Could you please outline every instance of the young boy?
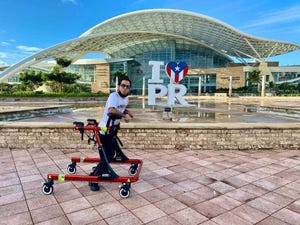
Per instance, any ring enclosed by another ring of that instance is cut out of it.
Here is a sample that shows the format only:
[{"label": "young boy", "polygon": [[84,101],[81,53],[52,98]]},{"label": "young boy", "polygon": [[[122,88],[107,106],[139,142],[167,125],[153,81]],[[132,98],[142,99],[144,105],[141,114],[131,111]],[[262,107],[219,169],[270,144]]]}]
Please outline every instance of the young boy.
[{"label": "young boy", "polygon": [[[130,119],[133,118],[133,114],[128,110],[126,108],[129,102],[128,97],[130,90],[131,86],[131,82],[127,76],[121,78],[119,82],[117,91],[110,94],[107,100],[104,111],[102,120],[99,124],[100,127],[106,128],[109,117],[108,118],[108,113],[118,114],[124,118],[125,122],[129,122]],[[108,162],[112,161],[115,155],[115,145],[113,141],[115,134],[112,130],[108,133],[104,131],[100,131],[100,140],[104,149],[106,157]],[[100,156],[101,160],[94,170],[90,175],[97,176],[107,172],[107,166],[103,160],[104,156],[102,151],[100,151]],[[99,187],[98,183],[94,183],[90,182],[89,184],[91,191],[98,191]],[[120,119],[114,121],[114,126],[118,126],[120,122]],[[113,126],[109,123],[109,127]],[[112,123],[112,121],[109,122]]]}]

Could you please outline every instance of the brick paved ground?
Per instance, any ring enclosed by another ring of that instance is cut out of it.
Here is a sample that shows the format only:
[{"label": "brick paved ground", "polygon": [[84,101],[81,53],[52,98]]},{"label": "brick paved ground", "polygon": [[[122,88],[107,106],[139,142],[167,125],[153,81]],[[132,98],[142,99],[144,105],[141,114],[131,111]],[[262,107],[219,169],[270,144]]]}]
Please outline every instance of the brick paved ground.
[{"label": "brick paved ground", "polygon": [[[90,191],[86,182],[55,182],[53,195],[44,195],[41,190],[42,184],[48,173],[66,173],[66,168],[72,156],[92,156],[97,157],[97,152],[87,151],[43,149],[20,149],[16,150],[0,149],[0,224],[63,224],[94,224],[127,225],[144,224],[171,225],[180,224],[231,225],[256,224],[263,225],[300,224],[300,151],[294,151],[176,151],[124,150],[130,158],[142,158],[144,163],[139,181],[132,184],[131,195],[128,199],[121,199],[118,193],[118,183],[101,183],[101,189],[97,192]],[[78,174],[88,174],[91,170],[92,164],[78,164],[77,170]],[[114,167],[120,175],[128,171],[124,166]]]}]

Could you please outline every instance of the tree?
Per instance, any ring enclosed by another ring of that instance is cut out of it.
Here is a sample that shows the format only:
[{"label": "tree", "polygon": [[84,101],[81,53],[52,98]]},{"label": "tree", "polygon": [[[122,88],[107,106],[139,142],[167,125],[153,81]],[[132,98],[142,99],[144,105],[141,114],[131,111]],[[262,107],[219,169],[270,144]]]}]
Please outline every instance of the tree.
[{"label": "tree", "polygon": [[69,66],[69,64],[70,66],[72,62],[73,61],[65,57],[59,57],[61,58],[56,57],[55,59],[57,64],[63,68],[65,68]]},{"label": "tree", "polygon": [[27,91],[28,90],[28,86],[23,83],[16,83],[12,85],[12,88],[13,92],[23,91]]},{"label": "tree", "polygon": [[43,75],[43,79],[47,81],[54,91],[63,92],[64,90],[64,85],[67,84],[72,84],[76,82],[81,76],[80,74],[67,72],[64,71],[64,68],[70,65],[72,61],[64,57],[60,58],[56,58],[57,65],[53,67],[53,68],[50,72]]},{"label": "tree", "polygon": [[295,91],[295,86],[292,85],[287,82],[283,83],[278,86],[279,90],[283,93],[292,93],[293,91],[294,89]]},{"label": "tree", "polygon": [[257,70],[254,70],[248,73],[248,77],[247,81],[249,82],[248,85],[248,86],[253,87],[251,86],[256,86],[258,91],[259,87],[260,82],[261,84],[261,75],[260,77],[261,71]]},{"label": "tree", "polygon": [[0,93],[12,93],[13,92],[12,85],[7,83],[0,83]]},{"label": "tree", "polygon": [[297,89],[299,93],[300,89],[300,82],[298,82],[296,87],[296,91]]},{"label": "tree", "polygon": [[271,81],[266,85],[266,89],[270,92],[274,94],[276,90],[276,86],[274,82],[272,81]]},{"label": "tree", "polygon": [[121,71],[117,71],[116,73],[115,71],[113,78],[114,76],[114,81],[115,81],[117,77],[119,81],[120,80],[127,75],[126,74],[126,73]]},{"label": "tree", "polygon": [[40,86],[43,82],[43,73],[40,71],[37,72],[33,70],[25,71],[19,74],[19,80],[20,80],[22,84],[26,85],[26,87],[30,90],[34,90]]}]

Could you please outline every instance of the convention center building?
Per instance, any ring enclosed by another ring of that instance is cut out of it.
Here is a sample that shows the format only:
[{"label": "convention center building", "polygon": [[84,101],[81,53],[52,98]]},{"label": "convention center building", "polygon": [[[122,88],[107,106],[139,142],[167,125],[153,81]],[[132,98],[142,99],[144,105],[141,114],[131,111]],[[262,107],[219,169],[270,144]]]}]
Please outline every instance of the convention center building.
[{"label": "convention center building", "polygon": [[[228,88],[230,77],[232,88],[247,86],[248,73],[254,70],[260,70],[266,83],[272,81],[277,84],[284,82],[298,82],[300,78],[300,66],[279,66],[279,62],[268,62],[269,57],[280,55],[299,50],[300,45],[286,42],[255,37],[240,31],[218,20],[196,13],[186,11],[169,9],[151,9],[131,12],[107,20],[91,28],[77,38],[50,47],[37,53],[2,71],[0,75],[0,82],[18,82],[18,73],[28,69],[37,69],[50,70],[55,64],[54,58],[65,57],[71,59],[73,63],[66,70],[76,72],[82,75],[80,82],[90,83],[93,92],[104,92],[108,93],[115,89],[115,72],[124,72],[133,80],[131,94],[141,95],[144,82],[151,78],[152,68],[148,61],[162,61],[165,65],[170,62],[185,62],[189,69],[185,78],[179,82],[185,85],[190,95],[198,95],[200,85],[201,93],[212,93],[221,88]],[[160,76],[165,84],[171,83],[165,72],[165,68],[163,65],[160,70]],[[93,54],[95,57],[86,57]],[[100,58],[100,54],[105,57]]]}]

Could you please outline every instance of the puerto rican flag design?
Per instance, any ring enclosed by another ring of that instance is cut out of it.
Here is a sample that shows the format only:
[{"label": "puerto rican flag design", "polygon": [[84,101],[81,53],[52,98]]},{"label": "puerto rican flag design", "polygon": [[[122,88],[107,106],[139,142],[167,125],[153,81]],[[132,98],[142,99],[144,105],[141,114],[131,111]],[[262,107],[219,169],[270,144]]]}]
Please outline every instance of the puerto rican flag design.
[{"label": "puerto rican flag design", "polygon": [[185,77],[188,71],[188,65],[184,62],[178,62],[180,63],[174,62],[170,62],[166,65],[165,69],[166,73],[171,80],[175,83],[177,84],[178,83]]}]

